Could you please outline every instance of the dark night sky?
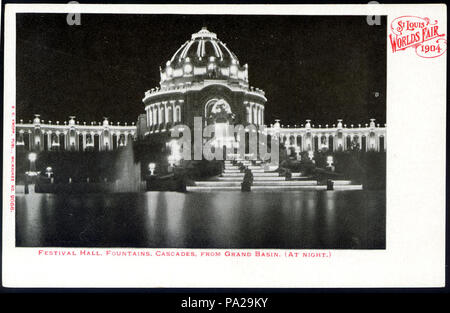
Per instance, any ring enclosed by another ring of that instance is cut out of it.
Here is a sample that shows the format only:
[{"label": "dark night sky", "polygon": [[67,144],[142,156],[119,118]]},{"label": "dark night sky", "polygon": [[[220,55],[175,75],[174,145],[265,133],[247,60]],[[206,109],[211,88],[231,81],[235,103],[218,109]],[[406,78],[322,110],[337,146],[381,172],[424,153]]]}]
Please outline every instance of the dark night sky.
[{"label": "dark night sky", "polygon": [[[280,118],[283,124],[302,124],[307,117],[317,124],[336,123],[336,118],[343,118],[348,123],[367,123],[370,117],[376,118],[378,122],[384,123],[386,119],[386,20],[383,16],[381,26],[367,26],[366,16],[344,16],[336,17],[314,16],[243,16],[191,15],[148,15],[82,14],[80,26],[68,26],[65,14],[17,14],[17,116],[26,120],[31,119],[34,113],[40,113],[43,120],[64,121],[70,115],[76,115],[78,121],[99,121],[106,115],[113,121],[129,122],[136,121],[138,114],[144,113],[142,100],[145,91],[159,85],[159,69],[192,34],[205,26],[217,35],[238,57],[241,65],[248,63],[250,85],[265,90],[268,101],[266,105],[265,121],[268,125],[276,118]],[[380,92],[379,98],[374,96],[374,92]]]}]

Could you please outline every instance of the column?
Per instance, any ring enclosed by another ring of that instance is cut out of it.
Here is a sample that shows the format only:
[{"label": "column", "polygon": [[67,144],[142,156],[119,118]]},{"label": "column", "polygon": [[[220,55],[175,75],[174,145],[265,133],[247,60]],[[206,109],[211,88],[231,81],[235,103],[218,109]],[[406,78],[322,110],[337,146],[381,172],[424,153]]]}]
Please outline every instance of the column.
[{"label": "column", "polygon": [[290,156],[290,148],[289,150],[290,144],[290,140],[291,134],[289,133],[287,134],[286,135],[286,142],[285,146],[287,155]]},{"label": "column", "polygon": [[77,151],[81,150],[79,148],[79,132],[77,131],[75,131],[75,137],[76,135],[75,140],[75,150]]},{"label": "column", "polygon": [[52,146],[51,137],[52,137],[52,133],[53,132],[49,131],[47,133],[47,150],[50,151]]},{"label": "column", "polygon": [[339,143],[338,142],[338,137],[336,133],[334,133],[333,136],[333,151],[337,151]]},{"label": "column", "polygon": [[168,111],[167,102],[164,102],[164,127],[168,122],[168,115],[169,115]]},{"label": "column", "polygon": [[261,116],[261,122],[264,126],[264,107],[262,107]]},{"label": "column", "polygon": [[376,134],[377,141],[376,142],[376,151],[379,152],[381,151],[380,146],[380,137],[382,137],[378,134]]},{"label": "column", "polygon": [[173,123],[179,122],[177,121],[176,112],[176,102],[174,101],[170,104],[172,104],[172,119]]},{"label": "column", "polygon": [[260,121],[261,122],[259,122],[261,126],[263,123],[263,108],[261,104],[260,106],[260,119],[259,117]]},{"label": "column", "polygon": [[258,125],[261,125],[262,124],[261,115],[261,105],[258,104]]},{"label": "column", "polygon": [[149,126],[152,126],[153,124],[153,110],[151,106],[149,108]]},{"label": "column", "polygon": [[161,118],[160,115],[160,107],[159,103],[157,104],[156,104],[154,108],[155,112],[155,121],[156,125],[159,125],[160,123]]},{"label": "column", "polygon": [[151,105],[148,109],[148,116],[149,122],[148,126],[151,127],[153,124],[153,111]]},{"label": "column", "polygon": [[162,106],[160,103],[158,106],[158,123],[159,125],[163,124],[163,117]]}]

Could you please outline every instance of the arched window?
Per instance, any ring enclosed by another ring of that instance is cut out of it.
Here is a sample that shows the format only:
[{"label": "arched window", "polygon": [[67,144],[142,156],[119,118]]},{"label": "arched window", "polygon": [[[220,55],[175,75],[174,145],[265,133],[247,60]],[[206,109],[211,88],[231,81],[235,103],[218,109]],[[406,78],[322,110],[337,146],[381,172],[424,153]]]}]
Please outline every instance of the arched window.
[{"label": "arched window", "polygon": [[324,150],[328,149],[327,142],[327,137],[324,135],[323,134],[320,138],[320,150]]},{"label": "arched window", "polygon": [[351,136],[349,134],[346,138],[346,150],[351,150],[352,146]]},{"label": "arched window", "polygon": [[80,133],[78,136],[78,144],[79,148],[78,149],[79,151],[83,151],[85,147],[84,148],[83,135]]},{"label": "arched window", "polygon": [[23,131],[19,131],[21,132],[17,132],[17,145],[24,145],[24,140]]},{"label": "arched window", "polygon": [[48,135],[49,134],[45,133],[44,138],[44,150],[46,151],[50,150],[49,148]]},{"label": "arched window", "polygon": [[119,136],[118,143],[119,147],[122,146],[126,145],[125,144],[125,136],[124,134],[120,134]]},{"label": "arched window", "polygon": [[64,133],[61,133],[59,136],[59,144],[60,144],[59,146],[60,150],[65,150],[65,137],[66,137]]},{"label": "arched window", "polygon": [[385,148],[384,136],[380,136],[379,139],[379,151],[382,152],[386,149]]},{"label": "arched window", "polygon": [[117,135],[115,134],[113,134],[112,137],[112,146],[113,150],[117,149],[118,144],[117,140],[118,141]]},{"label": "arched window", "polygon": [[89,134],[86,134],[86,149],[88,148],[92,148],[94,145],[93,137],[91,133],[87,133]]},{"label": "arched window", "polygon": [[295,139],[294,135],[291,135],[289,138],[289,145],[294,146],[295,144]]},{"label": "arched window", "polygon": [[297,135],[297,146],[301,148],[302,146],[302,136],[301,135]]},{"label": "arched window", "polygon": [[41,131],[38,129],[35,130],[34,138],[35,142],[34,140],[35,147],[34,147],[35,149],[33,150],[39,151],[41,146]]},{"label": "arched window", "polygon": [[271,149],[272,137],[269,133],[267,136],[267,145],[268,149],[267,147],[267,152],[271,152]]},{"label": "arched window", "polygon": [[366,136],[363,135],[361,138],[361,149],[362,151],[366,151],[367,149],[367,143]]},{"label": "arched window", "polygon": [[71,151],[75,151],[76,147],[75,148],[76,142],[76,131],[73,129],[71,129],[69,133],[69,137],[70,149]]},{"label": "arched window", "polygon": [[106,129],[103,134],[103,143],[105,147],[106,152],[108,149],[109,151],[109,133]]},{"label": "arched window", "polygon": [[27,132],[25,132],[24,135],[24,143],[26,150],[30,150],[30,134]]},{"label": "arched window", "polygon": [[333,151],[334,149],[334,138],[331,134],[328,138],[328,150]]},{"label": "arched window", "polygon": [[313,144],[314,148],[314,151],[318,151],[319,149],[319,140],[318,136],[314,136]]},{"label": "arched window", "polygon": [[99,149],[100,151],[100,138],[98,134],[94,134],[94,149],[98,151]]},{"label": "arched window", "polygon": [[360,150],[360,145],[359,138],[356,134],[353,138],[352,143],[352,148],[356,150]]}]

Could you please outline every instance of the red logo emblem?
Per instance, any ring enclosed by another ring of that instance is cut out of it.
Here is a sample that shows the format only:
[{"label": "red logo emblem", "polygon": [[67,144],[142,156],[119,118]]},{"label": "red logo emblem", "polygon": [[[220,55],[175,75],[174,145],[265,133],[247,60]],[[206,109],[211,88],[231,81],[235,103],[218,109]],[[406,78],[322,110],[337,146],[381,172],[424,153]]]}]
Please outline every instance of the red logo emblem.
[{"label": "red logo emblem", "polygon": [[447,41],[444,34],[439,32],[439,27],[437,19],[433,21],[428,18],[423,18],[415,16],[401,16],[393,20],[391,24],[391,33],[389,37],[393,53],[404,50],[408,48],[414,47],[417,55],[424,58],[434,58],[443,55],[447,49]]}]

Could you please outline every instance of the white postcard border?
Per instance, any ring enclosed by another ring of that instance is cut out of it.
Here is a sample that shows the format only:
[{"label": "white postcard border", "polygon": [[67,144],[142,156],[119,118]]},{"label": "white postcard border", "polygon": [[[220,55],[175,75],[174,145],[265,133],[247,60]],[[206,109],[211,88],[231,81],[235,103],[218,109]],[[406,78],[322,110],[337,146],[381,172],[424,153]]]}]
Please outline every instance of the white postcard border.
[{"label": "white postcard border", "polygon": [[[393,54],[387,37],[387,179],[386,250],[299,250],[295,251],[331,252],[331,258],[311,258],[291,259],[287,258],[185,257],[150,257],[38,256],[38,248],[15,248],[15,211],[10,211],[11,189],[11,141],[13,137],[12,128],[16,89],[15,64],[15,14],[28,12],[65,13],[132,13],[221,14],[341,15],[388,15],[387,28],[394,18],[404,15],[427,17],[438,20],[440,28],[447,35],[446,7],[442,4],[414,5],[170,5],[82,5],[7,4],[5,11],[5,53],[3,179],[3,285],[8,287],[310,287],[442,287],[445,283],[445,192],[446,142],[446,55],[433,59],[420,58],[410,49]],[[110,249],[133,251],[155,251],[158,249]],[[87,249],[55,248],[50,250],[78,251]],[[205,249],[166,249],[173,251],[200,251]]]}]

